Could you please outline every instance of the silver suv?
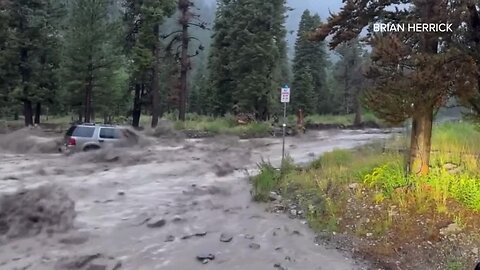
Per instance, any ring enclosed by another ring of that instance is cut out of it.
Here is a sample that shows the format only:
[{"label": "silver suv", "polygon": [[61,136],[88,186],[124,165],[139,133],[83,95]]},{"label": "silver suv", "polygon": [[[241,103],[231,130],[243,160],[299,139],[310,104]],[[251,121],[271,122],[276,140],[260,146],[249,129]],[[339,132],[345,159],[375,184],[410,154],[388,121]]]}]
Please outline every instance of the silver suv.
[{"label": "silver suv", "polygon": [[138,138],[135,133],[124,127],[107,125],[87,124],[77,124],[70,127],[66,133],[64,140],[64,148],[59,150],[68,153],[78,151],[86,151],[97,150],[107,145],[120,145],[123,143],[131,143],[132,140],[136,142]]}]

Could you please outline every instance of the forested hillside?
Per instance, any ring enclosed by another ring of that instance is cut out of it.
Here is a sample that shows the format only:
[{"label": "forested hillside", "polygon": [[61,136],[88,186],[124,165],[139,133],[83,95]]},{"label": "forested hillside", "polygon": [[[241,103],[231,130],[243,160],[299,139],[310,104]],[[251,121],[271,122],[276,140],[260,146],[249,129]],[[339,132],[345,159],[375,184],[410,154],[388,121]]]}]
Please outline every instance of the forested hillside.
[{"label": "forested hillside", "polygon": [[[0,34],[1,47],[1,118],[24,119],[25,126],[42,122],[42,115],[67,116],[79,121],[128,122],[137,128],[141,117],[151,117],[151,126],[155,127],[164,114],[174,114],[183,121],[189,113],[217,116],[244,114],[254,115],[257,120],[267,120],[280,112],[279,87],[288,84],[292,86],[294,98],[289,110],[292,114],[300,107],[310,114],[350,113],[354,110],[344,109],[353,97],[345,85],[347,78],[336,73],[342,65],[341,61],[334,66],[329,62],[329,54],[324,44],[308,41],[305,36],[322,22],[317,14],[304,10],[296,32],[288,32],[286,26],[287,15],[294,10],[282,0],[266,2],[258,0],[231,1],[223,0],[216,4],[212,1],[167,0],[157,1],[116,0],[112,1],[90,0],[24,0],[20,1],[2,1],[0,18],[5,26]],[[294,58],[288,59],[288,35],[295,35]]]}]

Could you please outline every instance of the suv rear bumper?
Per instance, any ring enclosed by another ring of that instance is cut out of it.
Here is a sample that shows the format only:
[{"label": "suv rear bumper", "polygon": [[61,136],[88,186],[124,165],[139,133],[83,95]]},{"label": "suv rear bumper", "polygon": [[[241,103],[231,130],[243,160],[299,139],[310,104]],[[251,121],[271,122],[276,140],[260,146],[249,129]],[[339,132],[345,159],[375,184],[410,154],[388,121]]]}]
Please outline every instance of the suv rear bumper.
[{"label": "suv rear bumper", "polygon": [[75,146],[70,146],[64,145],[60,147],[59,148],[58,150],[60,153],[69,154],[71,153],[74,152],[75,148]]}]

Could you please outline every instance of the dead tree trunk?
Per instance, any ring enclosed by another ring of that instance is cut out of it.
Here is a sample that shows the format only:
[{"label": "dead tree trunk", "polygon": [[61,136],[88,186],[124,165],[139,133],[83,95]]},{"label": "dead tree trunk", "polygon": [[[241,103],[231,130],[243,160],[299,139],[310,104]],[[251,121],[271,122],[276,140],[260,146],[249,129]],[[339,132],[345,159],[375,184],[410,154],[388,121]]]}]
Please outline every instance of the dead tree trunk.
[{"label": "dead tree trunk", "polygon": [[153,50],[153,55],[154,59],[152,79],[151,93],[152,103],[152,116],[151,127],[156,128],[158,124],[159,117],[160,99],[159,87],[160,57],[160,47],[159,30],[159,26],[157,23],[154,27],[155,44]]},{"label": "dead tree trunk", "polygon": [[181,14],[180,23],[182,27],[181,42],[181,61],[180,80],[179,103],[179,121],[185,121],[186,117],[187,98],[188,94],[187,84],[187,80],[189,65],[189,58],[188,54],[189,42],[188,28],[189,24],[189,16],[190,0],[179,0],[179,7]]},{"label": "dead tree trunk", "polygon": [[35,112],[34,123],[36,124],[40,124],[41,110],[41,104],[42,103],[38,102],[36,104]]},{"label": "dead tree trunk", "polygon": [[133,104],[132,117],[132,126],[136,128],[138,128],[140,123],[141,111],[141,85],[138,83],[136,83],[135,86],[135,91]]},{"label": "dead tree trunk", "polygon": [[32,126],[33,124],[33,115],[32,102],[29,100],[24,100],[24,120],[25,126]]},{"label": "dead tree trunk", "polygon": [[91,111],[90,104],[91,97],[90,99],[91,91],[91,85],[88,83],[86,86],[85,90],[84,103],[84,112],[83,114],[85,123],[89,123],[91,120]]},{"label": "dead tree trunk", "polygon": [[362,108],[360,98],[361,94],[359,89],[358,88],[355,98],[355,114],[354,123],[352,123],[356,126],[360,125],[362,122]]},{"label": "dead tree trunk", "polygon": [[343,78],[344,78],[344,89],[343,98],[344,112],[347,116],[350,113],[349,108],[349,86],[350,88],[349,81],[349,71],[348,67],[345,67]]}]

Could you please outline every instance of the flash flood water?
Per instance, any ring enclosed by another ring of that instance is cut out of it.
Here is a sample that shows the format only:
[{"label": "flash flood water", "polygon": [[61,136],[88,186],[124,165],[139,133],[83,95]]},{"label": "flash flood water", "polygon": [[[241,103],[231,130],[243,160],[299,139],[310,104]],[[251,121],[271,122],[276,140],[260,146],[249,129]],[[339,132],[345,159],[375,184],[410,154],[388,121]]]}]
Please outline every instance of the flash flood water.
[{"label": "flash flood water", "polygon": [[[226,137],[212,139],[190,140],[167,144],[155,144],[142,148],[123,149],[110,158],[96,159],[83,153],[66,157],[61,154],[21,154],[0,152],[0,194],[11,193],[24,188],[33,188],[47,184],[54,184],[62,187],[74,202],[77,213],[73,229],[65,233],[45,234],[0,242],[0,269],[22,269],[45,270],[75,269],[188,270],[204,269],[215,270],[262,270],[267,269],[336,270],[367,269],[364,265],[349,258],[347,254],[314,243],[315,234],[301,220],[291,219],[285,215],[265,212],[266,205],[252,202],[248,174],[255,174],[256,164],[263,159],[279,165],[281,158],[282,142],[281,138],[242,140]],[[312,131],[300,138],[287,138],[286,147],[287,153],[297,162],[308,162],[325,152],[338,148],[351,148],[390,136],[387,132],[379,130],[358,131]],[[200,261],[197,256],[210,257],[214,260]]]}]

